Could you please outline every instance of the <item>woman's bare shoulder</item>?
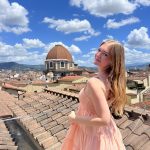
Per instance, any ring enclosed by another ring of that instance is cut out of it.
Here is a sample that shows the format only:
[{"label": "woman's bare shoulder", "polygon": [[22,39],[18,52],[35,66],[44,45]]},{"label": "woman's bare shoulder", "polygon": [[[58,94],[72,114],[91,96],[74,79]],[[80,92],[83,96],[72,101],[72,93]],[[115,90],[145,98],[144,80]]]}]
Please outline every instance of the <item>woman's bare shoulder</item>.
[{"label": "woman's bare shoulder", "polygon": [[105,88],[105,86],[103,82],[103,80],[102,82],[99,78],[95,77],[91,77],[88,81],[88,83],[87,81],[88,86],[95,88]]}]

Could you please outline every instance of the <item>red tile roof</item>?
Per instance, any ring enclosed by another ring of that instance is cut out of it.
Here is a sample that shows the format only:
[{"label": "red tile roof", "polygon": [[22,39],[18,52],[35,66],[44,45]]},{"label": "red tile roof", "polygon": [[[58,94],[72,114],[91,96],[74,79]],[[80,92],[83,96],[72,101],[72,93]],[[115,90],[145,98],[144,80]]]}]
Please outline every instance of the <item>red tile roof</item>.
[{"label": "red tile roof", "polygon": [[3,83],[2,86],[2,88],[9,89],[14,89],[14,90],[26,92],[27,91],[23,89],[12,85],[7,83]]},{"label": "red tile roof", "polygon": [[65,90],[74,91],[78,92],[83,88],[85,87],[86,83],[80,83],[78,84],[74,84],[65,88]]},{"label": "red tile roof", "polygon": [[60,45],[55,45],[48,53],[46,59],[65,59],[71,62],[73,62],[72,55],[71,54],[64,46]]},{"label": "red tile roof", "polygon": [[145,108],[146,110],[150,110],[150,101],[143,101],[145,102],[141,102],[130,105],[134,107],[139,107],[143,109]]},{"label": "red tile roof", "polygon": [[66,76],[59,79],[59,81],[73,81],[78,79],[83,78],[83,76],[79,76],[75,75],[77,76]]},{"label": "red tile roof", "polygon": [[0,91],[0,116],[1,118],[4,117],[12,116],[12,113],[8,107],[8,104],[10,104],[14,103],[15,99],[13,96],[4,91]]},{"label": "red tile roof", "polygon": [[15,143],[14,139],[13,139],[11,134],[9,133],[8,129],[5,124],[4,122],[0,122],[0,150],[17,150],[18,148],[19,147],[15,145]]},{"label": "red tile roof", "polygon": [[[52,149],[52,148],[56,149],[60,149],[63,140],[69,127],[68,120],[68,114],[73,110],[77,110],[78,104],[78,96],[72,95],[74,94],[68,92],[58,91],[53,91],[45,90],[49,93],[36,93],[32,95],[27,96],[22,100],[17,101],[15,105],[14,104],[9,106],[13,112],[17,116],[30,116],[27,118],[23,118],[19,120],[27,130],[32,137],[38,142],[43,149],[48,149],[46,148]],[[131,107],[132,106],[126,106],[124,116],[120,119],[114,119],[121,132],[123,137],[124,143],[127,149],[139,150],[146,149],[150,147],[150,111],[143,111],[143,109]],[[139,118],[140,114],[142,116]]]}]

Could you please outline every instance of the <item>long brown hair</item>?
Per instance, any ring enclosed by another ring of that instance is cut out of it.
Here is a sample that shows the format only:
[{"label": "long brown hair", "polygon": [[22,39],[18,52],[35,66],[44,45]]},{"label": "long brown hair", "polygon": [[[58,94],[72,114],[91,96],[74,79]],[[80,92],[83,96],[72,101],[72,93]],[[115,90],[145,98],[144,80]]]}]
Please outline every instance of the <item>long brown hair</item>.
[{"label": "long brown hair", "polygon": [[124,47],[118,41],[112,40],[106,40],[108,41],[104,41],[101,45],[106,44],[104,43],[109,43],[109,47],[110,51],[111,59],[112,60],[111,65],[107,66],[105,69],[105,73],[109,74],[108,75],[108,80],[110,84],[110,91],[109,95],[111,100],[113,100],[113,102],[111,108],[111,112],[118,116],[122,116],[123,114],[124,107],[126,103],[127,99],[126,94],[126,85],[125,68],[125,64]]}]

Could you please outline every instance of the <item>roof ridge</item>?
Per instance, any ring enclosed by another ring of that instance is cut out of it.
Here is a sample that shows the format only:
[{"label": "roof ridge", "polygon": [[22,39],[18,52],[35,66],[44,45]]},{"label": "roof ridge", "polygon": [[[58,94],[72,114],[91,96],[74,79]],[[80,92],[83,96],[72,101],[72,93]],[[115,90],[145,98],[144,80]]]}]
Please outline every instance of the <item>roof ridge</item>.
[{"label": "roof ridge", "polygon": [[150,111],[143,108],[128,106],[130,105],[126,105],[124,109],[124,111],[128,113],[130,116],[134,116],[138,118],[141,117],[145,120],[150,120]]}]

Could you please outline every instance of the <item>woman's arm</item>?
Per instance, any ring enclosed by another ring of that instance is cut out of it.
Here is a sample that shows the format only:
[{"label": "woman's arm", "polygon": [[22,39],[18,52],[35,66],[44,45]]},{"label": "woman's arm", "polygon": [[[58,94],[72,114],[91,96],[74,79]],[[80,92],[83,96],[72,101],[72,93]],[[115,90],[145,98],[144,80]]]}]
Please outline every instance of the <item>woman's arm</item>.
[{"label": "woman's arm", "polygon": [[76,116],[74,112],[71,112],[69,116],[69,119],[71,123],[77,123],[86,125],[95,126],[104,126],[109,124],[110,122],[110,113],[106,98],[104,93],[105,89],[104,84],[99,79],[95,78],[91,78],[88,82],[87,84],[87,88],[86,90],[88,93],[89,98],[91,99],[96,113],[97,115],[97,117],[92,117],[80,116]]},{"label": "woman's arm", "polygon": [[106,122],[108,121],[101,118],[95,117],[80,116],[76,116],[74,111],[72,111],[69,116],[69,121],[71,124],[78,123],[79,124],[83,124],[89,126],[104,126],[109,124],[109,122]]}]

